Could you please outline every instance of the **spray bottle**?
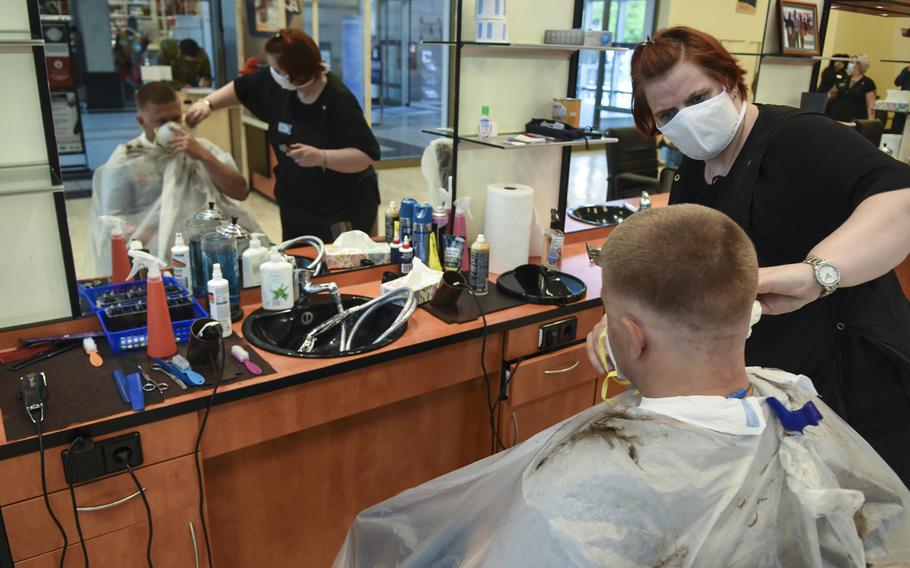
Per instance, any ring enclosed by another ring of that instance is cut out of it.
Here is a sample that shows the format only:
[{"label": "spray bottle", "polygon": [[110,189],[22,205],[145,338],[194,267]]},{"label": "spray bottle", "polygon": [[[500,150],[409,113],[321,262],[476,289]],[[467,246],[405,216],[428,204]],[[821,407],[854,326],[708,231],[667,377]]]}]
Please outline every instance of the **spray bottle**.
[{"label": "spray bottle", "polygon": [[171,250],[171,263],[175,279],[182,286],[187,290],[191,290],[191,273],[189,253],[189,247],[185,243],[181,232],[177,232],[175,236],[175,243]]},{"label": "spray bottle", "polygon": [[[454,200],[455,210],[452,232],[452,236],[461,236],[467,243],[467,237],[466,216],[472,220],[474,219],[470,209],[470,197],[468,196]],[[464,248],[461,267],[461,271],[468,271],[470,267],[470,254],[469,247]]]},{"label": "spray bottle", "polygon": [[128,254],[133,258],[133,268],[127,278],[132,278],[139,270],[144,268],[148,271],[147,290],[147,353],[150,358],[168,358],[177,353],[177,349],[164,287],[160,272],[162,267],[166,266],[165,262],[147,252],[134,250]]},{"label": "spray bottle", "polygon": [[116,284],[125,282],[131,270],[129,258],[125,239],[123,235],[123,229],[125,222],[119,217],[102,215],[99,218],[102,224],[110,229],[111,233],[111,253],[112,283]]},{"label": "spray bottle", "polygon": [[484,234],[479,234],[476,241],[470,246],[471,266],[468,282],[476,295],[484,295],[488,293],[489,262],[490,256],[490,246],[486,241]]},{"label": "spray bottle", "polygon": [[222,337],[229,337],[232,333],[231,318],[231,310],[229,294],[229,283],[222,275],[220,263],[214,263],[212,269],[212,278],[207,282],[208,302],[211,317],[221,324],[222,332]]}]

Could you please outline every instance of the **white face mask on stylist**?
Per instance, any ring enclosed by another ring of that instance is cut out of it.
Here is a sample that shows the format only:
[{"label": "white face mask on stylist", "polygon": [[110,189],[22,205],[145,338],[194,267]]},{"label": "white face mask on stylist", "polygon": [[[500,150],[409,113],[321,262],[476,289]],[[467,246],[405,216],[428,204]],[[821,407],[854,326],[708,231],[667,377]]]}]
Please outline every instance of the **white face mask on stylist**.
[{"label": "white face mask on stylist", "polygon": [[662,126],[658,126],[658,130],[666,135],[687,157],[698,160],[708,160],[718,155],[730,144],[743,121],[747,107],[745,103],[741,104],[741,108],[738,113],[729,94],[724,90],[717,95],[697,104],[683,108]]},{"label": "white face mask on stylist", "polygon": [[301,85],[296,85],[291,82],[287,76],[278,72],[274,67],[270,66],[270,72],[273,79],[282,89],[290,91],[300,90],[308,87],[314,83],[316,79],[314,78],[307,82]]}]

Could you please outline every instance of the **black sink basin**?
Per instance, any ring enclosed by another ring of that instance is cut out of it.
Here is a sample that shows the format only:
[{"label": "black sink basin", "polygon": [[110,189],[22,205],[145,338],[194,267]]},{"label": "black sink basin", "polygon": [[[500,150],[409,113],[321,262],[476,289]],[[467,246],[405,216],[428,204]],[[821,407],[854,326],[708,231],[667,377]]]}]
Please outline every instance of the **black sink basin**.
[{"label": "black sink basin", "polygon": [[[307,334],[314,328],[338,313],[335,304],[329,295],[320,295],[311,296],[305,304],[299,302],[291,309],[279,311],[267,311],[260,308],[248,316],[243,325],[244,338],[257,347],[274,353],[303,358],[324,358],[350,356],[381,348],[397,340],[406,331],[407,323],[401,327],[378,344],[373,344],[374,340],[388,328],[400,312],[400,306],[388,304],[382,306],[369,316],[351,342],[351,349],[343,352],[339,350],[341,328],[337,326],[317,336],[312,352],[297,352]],[[342,305],[346,310],[369,301],[368,297],[349,295],[342,295]],[[354,323],[350,318],[347,325],[349,332]]]},{"label": "black sink basin", "polygon": [[605,205],[587,205],[573,208],[568,211],[568,215],[575,220],[585,223],[600,226],[613,226],[618,224],[635,212],[623,206]]},{"label": "black sink basin", "polygon": [[574,276],[539,265],[527,264],[502,274],[497,281],[497,288],[504,293],[524,300],[531,303],[544,304],[567,304],[583,298],[586,292],[586,286],[584,282]]}]

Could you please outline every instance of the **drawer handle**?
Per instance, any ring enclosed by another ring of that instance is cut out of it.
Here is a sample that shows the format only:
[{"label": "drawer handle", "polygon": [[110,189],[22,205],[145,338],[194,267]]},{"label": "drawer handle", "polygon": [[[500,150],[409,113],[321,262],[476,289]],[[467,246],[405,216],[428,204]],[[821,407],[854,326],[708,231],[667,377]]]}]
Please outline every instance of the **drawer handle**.
[{"label": "drawer handle", "polygon": [[113,502],[95,506],[77,507],[77,511],[82,512],[97,512],[115,507],[125,503],[139,496],[145,489],[144,487],[142,491],[138,491],[128,496]]},{"label": "drawer handle", "polygon": [[191,521],[188,525],[192,543],[193,547],[194,556],[195,562],[195,568],[199,568],[199,552],[195,533],[194,526]]},{"label": "drawer handle", "polygon": [[569,372],[573,370],[579,366],[580,362],[576,361],[575,363],[563,369],[553,370],[548,370],[544,372],[546,375],[559,374]]}]

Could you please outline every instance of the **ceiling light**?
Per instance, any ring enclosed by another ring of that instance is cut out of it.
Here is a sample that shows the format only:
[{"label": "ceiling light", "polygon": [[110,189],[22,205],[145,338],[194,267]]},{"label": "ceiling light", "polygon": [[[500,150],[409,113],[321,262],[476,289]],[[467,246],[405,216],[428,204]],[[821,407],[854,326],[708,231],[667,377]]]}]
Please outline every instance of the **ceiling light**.
[{"label": "ceiling light", "polygon": [[884,17],[886,17],[889,15],[886,13],[881,13],[880,15]]},{"label": "ceiling light", "polygon": [[883,6],[879,5],[876,5],[875,8],[880,10],[884,9]]}]

